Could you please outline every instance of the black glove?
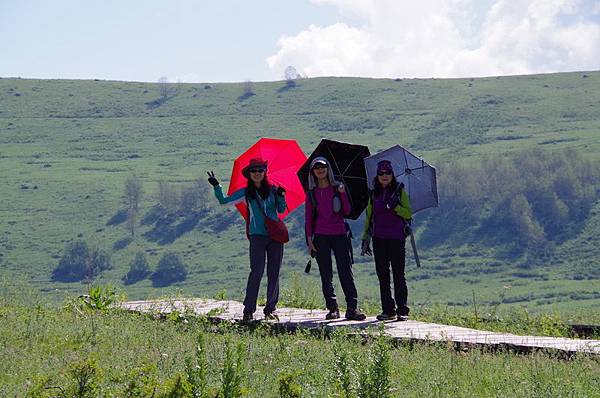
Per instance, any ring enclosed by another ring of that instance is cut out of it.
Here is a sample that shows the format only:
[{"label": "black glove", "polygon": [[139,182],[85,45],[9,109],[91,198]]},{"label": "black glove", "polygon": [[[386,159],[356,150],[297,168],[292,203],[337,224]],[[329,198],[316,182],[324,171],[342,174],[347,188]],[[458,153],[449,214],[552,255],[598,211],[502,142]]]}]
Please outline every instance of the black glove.
[{"label": "black glove", "polygon": [[361,249],[361,255],[366,255],[371,256],[372,254],[372,253],[369,242],[368,240],[362,240]]},{"label": "black glove", "polygon": [[283,186],[278,186],[277,191],[276,189],[276,194],[280,196],[284,196],[285,192],[286,192],[285,188],[281,187]]},{"label": "black glove", "polygon": [[211,172],[207,172],[208,176],[209,176],[208,181],[213,187],[217,187],[219,184],[218,180],[215,177],[214,171],[209,171]]}]

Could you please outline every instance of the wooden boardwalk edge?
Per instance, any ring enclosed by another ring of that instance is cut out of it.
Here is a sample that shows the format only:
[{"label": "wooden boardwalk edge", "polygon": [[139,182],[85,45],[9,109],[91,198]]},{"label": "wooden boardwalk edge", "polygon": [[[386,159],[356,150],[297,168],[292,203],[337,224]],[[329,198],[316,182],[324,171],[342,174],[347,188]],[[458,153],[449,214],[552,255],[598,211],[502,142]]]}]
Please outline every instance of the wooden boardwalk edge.
[{"label": "wooden boardwalk edge", "polygon": [[[555,351],[569,354],[582,353],[600,355],[600,340],[575,339],[558,337],[532,336],[523,336],[506,333],[486,331],[454,326],[410,320],[402,322],[390,321],[384,323],[384,333],[396,341],[426,341],[451,343],[458,347],[487,347],[499,349],[505,348],[522,351],[544,350]],[[167,300],[148,300],[124,302],[120,306],[129,311],[166,314],[176,311],[182,313],[190,313],[207,316],[218,321],[234,322],[241,320],[243,312],[243,304],[237,301],[223,300],[182,298]],[[366,329],[373,328],[377,329],[381,322],[370,316],[364,321],[350,321],[343,319],[329,321],[325,320],[326,311],[291,308],[281,308],[277,310],[279,321],[267,321],[270,325],[293,331],[300,328],[333,330],[343,328],[357,329],[357,333],[365,333]],[[263,307],[258,307],[255,316],[262,316]]]}]

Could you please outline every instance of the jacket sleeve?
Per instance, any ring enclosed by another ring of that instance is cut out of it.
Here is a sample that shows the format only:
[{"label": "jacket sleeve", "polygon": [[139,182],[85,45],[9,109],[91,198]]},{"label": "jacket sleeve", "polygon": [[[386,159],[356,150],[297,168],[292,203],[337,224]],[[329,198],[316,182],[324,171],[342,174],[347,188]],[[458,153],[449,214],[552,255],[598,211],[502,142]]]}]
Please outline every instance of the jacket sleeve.
[{"label": "jacket sleeve", "polygon": [[372,215],[373,209],[372,200],[369,198],[368,204],[366,210],[366,214],[364,227],[362,237],[361,239],[364,240],[368,239],[369,235],[369,230],[371,222]]},{"label": "jacket sleeve", "polygon": [[409,197],[406,191],[403,189],[401,193],[401,197],[398,205],[394,209],[395,213],[399,216],[406,220],[412,219],[412,212]]},{"label": "jacket sleeve", "polygon": [[230,196],[225,196],[223,192],[222,188],[219,184],[218,186],[214,187],[214,193],[216,197],[220,204],[225,204],[233,202],[238,203],[244,200],[245,188],[240,189],[236,191]]},{"label": "jacket sleeve", "polygon": [[308,193],[307,193],[305,201],[305,228],[306,236],[307,238],[312,236],[313,232],[312,228],[313,216],[313,207]]},{"label": "jacket sleeve", "polygon": [[[351,206],[346,189],[344,191],[340,193],[340,197],[342,206],[342,214],[346,216],[350,214],[351,210]],[[333,188],[336,189],[338,188]]]}]

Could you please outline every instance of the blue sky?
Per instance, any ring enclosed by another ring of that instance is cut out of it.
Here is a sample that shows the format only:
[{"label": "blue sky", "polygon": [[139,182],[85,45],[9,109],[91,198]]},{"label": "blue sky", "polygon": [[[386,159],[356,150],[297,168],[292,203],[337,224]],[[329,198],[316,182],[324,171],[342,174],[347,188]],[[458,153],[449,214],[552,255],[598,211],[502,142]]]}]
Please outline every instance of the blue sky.
[{"label": "blue sky", "polygon": [[405,0],[316,0],[198,1],[186,0],[158,1],[72,0],[34,1],[0,1],[0,77],[65,78],[94,78],[120,80],[155,81],[163,75],[174,81],[207,82],[281,79],[286,65],[293,65],[308,77],[328,75],[380,77],[457,77],[600,69],[600,0],[422,0],[418,2]]},{"label": "blue sky", "polygon": [[204,81],[273,80],[283,74],[268,69],[265,59],[276,51],[278,38],[284,34],[292,35],[304,30],[310,23],[326,25],[346,18],[340,17],[333,6],[320,7],[303,0],[215,1],[128,1],[124,0],[92,1],[74,0],[32,1],[0,1],[0,37],[7,38],[1,45],[0,76],[44,77],[55,78],[93,78],[153,81],[164,75],[174,79],[186,77]]}]

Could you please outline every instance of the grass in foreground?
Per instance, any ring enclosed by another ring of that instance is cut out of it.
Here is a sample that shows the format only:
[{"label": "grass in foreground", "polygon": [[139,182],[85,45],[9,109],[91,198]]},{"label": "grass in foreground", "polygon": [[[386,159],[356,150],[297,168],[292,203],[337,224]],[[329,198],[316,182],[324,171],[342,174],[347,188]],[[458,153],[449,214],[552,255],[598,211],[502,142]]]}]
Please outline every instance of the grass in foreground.
[{"label": "grass in foreground", "polygon": [[100,299],[94,309],[75,300],[60,309],[34,305],[25,305],[0,297],[0,396],[148,397],[191,397],[194,391],[202,396],[259,396],[263,397],[338,396],[384,397],[389,396],[554,396],[600,396],[600,367],[598,357],[578,355],[569,360],[561,360],[548,353],[540,352],[524,356],[503,352],[490,353],[478,350],[458,353],[444,344],[424,344],[393,346],[374,330],[373,339],[349,338],[342,335],[318,336],[305,332],[294,334],[274,334],[264,326],[252,329],[228,325],[213,325],[200,318],[173,316],[160,321],[152,317],[104,308]]}]

